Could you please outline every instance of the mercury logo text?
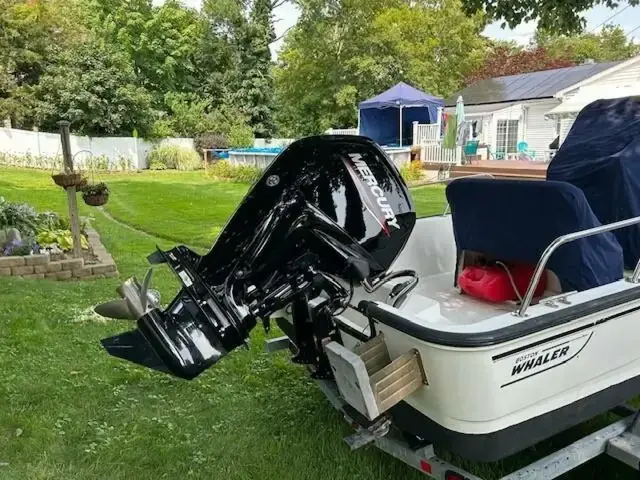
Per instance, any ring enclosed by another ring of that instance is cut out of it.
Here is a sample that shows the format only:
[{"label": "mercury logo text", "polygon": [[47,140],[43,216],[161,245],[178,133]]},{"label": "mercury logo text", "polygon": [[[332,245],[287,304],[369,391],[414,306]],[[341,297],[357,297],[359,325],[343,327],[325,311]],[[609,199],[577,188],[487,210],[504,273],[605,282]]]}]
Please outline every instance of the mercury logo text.
[{"label": "mercury logo text", "polygon": [[392,226],[398,229],[400,229],[396,215],[391,207],[383,189],[379,186],[378,182],[368,165],[361,159],[361,155],[357,154],[349,154],[350,157],[359,174],[369,187],[370,192],[376,200],[377,204],[385,218],[387,225]]}]

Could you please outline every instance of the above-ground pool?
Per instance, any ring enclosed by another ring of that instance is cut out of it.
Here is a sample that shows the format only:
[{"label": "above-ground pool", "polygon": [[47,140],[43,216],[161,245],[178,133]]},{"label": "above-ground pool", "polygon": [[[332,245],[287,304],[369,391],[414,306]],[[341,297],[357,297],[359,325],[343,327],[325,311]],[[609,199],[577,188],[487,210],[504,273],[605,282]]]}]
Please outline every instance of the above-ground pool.
[{"label": "above-ground pool", "polygon": [[[233,149],[229,151],[229,160],[232,164],[241,165],[250,165],[262,168],[268,166],[279,153],[285,149],[279,146],[277,147],[253,147]],[[410,147],[384,146],[382,148],[396,165],[399,167],[410,160]]]},{"label": "above-ground pool", "polygon": [[285,147],[277,146],[279,147],[255,147],[239,148],[231,149],[229,153],[257,153],[276,154],[280,153]]}]

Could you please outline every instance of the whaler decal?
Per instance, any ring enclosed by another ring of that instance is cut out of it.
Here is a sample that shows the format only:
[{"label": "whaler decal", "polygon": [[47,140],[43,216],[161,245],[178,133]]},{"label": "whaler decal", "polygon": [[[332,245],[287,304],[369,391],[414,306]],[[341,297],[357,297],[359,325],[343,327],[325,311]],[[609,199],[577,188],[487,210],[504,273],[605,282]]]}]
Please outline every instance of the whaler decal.
[{"label": "whaler decal", "polygon": [[[365,161],[363,161],[360,154],[349,154],[350,162],[345,162],[348,170],[361,194],[365,203],[365,207],[380,225],[387,236],[390,236],[389,225],[400,229],[396,215],[391,207],[383,189],[379,185],[378,181]],[[363,181],[369,187],[368,191],[362,187]],[[356,169],[359,175],[355,173]]]},{"label": "whaler decal", "polygon": [[511,375],[513,376],[541,366],[567,355],[570,349],[570,346],[563,346],[552,351],[548,350],[546,352],[529,354],[516,360],[516,363],[513,367]]},{"label": "whaler decal", "polygon": [[537,345],[528,350],[524,349],[520,350],[516,353],[500,358],[496,363],[501,372],[503,380],[502,388],[566,363],[578,355],[586,345],[592,336],[593,332],[588,333],[583,333],[578,336],[568,340],[565,338]]}]

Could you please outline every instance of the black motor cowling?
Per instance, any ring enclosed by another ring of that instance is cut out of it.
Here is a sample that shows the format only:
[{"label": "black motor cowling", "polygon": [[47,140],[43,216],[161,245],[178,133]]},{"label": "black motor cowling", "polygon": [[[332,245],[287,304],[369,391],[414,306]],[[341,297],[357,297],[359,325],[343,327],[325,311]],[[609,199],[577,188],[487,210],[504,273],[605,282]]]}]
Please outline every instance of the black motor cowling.
[{"label": "black motor cowling", "polygon": [[[193,378],[245,341],[258,319],[268,319],[269,315],[305,295],[311,298],[324,290],[339,305],[345,294],[338,279],[372,286],[385,274],[404,246],[415,224],[415,212],[409,192],[397,169],[379,147],[368,138],[353,136],[318,136],[298,140],[280,153],[248,193],[209,252],[201,257],[182,245],[166,252],[159,250],[148,258],[152,264],[165,263],[175,272],[183,287],[165,310],[146,300],[147,292],[130,283],[123,301],[138,305],[132,315],[137,318],[138,330],[103,340],[103,345],[113,355],[185,378]],[[126,298],[140,293],[145,300]]]}]

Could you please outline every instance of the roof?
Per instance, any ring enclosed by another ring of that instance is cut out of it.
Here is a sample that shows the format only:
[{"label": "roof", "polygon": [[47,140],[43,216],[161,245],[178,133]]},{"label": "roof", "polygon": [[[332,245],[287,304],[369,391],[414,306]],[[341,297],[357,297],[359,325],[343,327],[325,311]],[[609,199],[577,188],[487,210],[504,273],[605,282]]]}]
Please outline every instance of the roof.
[{"label": "roof", "polygon": [[474,105],[551,98],[558,92],[617,65],[623,62],[606,62],[608,63],[587,64],[571,67],[513,75],[497,77],[477,82],[448,98],[444,103],[448,106],[454,106],[459,95],[463,95],[464,105]]},{"label": "roof", "polygon": [[433,96],[403,82],[400,82],[386,91],[360,103],[359,109],[392,107],[405,106],[412,107],[431,106],[435,104],[438,106],[443,106],[445,102],[441,99]]}]

